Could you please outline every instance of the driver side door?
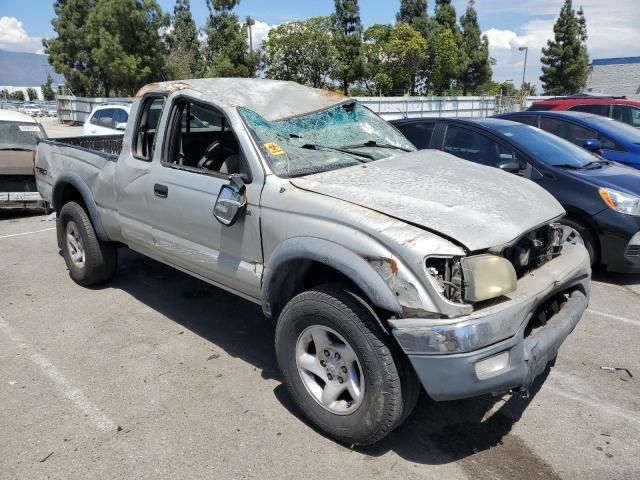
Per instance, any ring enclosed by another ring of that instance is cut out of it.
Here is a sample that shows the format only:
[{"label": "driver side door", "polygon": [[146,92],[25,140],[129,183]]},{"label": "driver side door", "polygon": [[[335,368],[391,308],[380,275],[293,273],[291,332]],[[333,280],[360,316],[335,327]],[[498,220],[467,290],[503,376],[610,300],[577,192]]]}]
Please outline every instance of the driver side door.
[{"label": "driver side door", "polygon": [[[149,179],[148,198],[152,239],[156,253],[163,261],[220,286],[253,299],[259,298],[262,269],[262,259],[259,223],[259,188],[251,183],[251,175],[234,131],[230,128],[223,111],[184,95],[173,99],[167,119],[167,126],[161,150],[154,160]],[[222,186],[230,184],[231,174],[242,175],[246,182],[247,209],[233,225],[225,226],[213,216],[214,206]]]}]

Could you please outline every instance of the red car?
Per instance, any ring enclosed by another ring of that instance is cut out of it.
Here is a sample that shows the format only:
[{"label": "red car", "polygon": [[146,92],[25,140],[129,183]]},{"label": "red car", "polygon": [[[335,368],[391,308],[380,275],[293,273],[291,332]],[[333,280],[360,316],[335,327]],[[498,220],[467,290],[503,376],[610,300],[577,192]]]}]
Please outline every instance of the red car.
[{"label": "red car", "polygon": [[609,117],[640,129],[640,100],[629,100],[625,97],[602,96],[576,95],[577,96],[557,97],[534,102],[528,109],[530,111],[546,111],[550,110],[559,111],[576,111],[590,113]]}]

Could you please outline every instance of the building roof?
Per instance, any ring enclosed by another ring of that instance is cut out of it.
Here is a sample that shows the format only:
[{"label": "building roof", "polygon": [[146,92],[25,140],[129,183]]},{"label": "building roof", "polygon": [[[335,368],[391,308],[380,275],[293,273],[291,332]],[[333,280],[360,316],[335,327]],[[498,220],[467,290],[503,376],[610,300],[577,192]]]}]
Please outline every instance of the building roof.
[{"label": "building roof", "polygon": [[257,113],[261,116],[270,121],[283,119],[325,109],[349,100],[349,98],[338,93],[307,87],[294,82],[262,79],[236,78],[208,78],[167,82],[153,83],[141,88],[136,96],[139,97],[150,91],[161,91],[168,94],[181,90],[192,90],[200,93],[221,104],[231,107],[244,107]]},{"label": "building roof", "polygon": [[38,122],[30,116],[26,114],[12,110],[8,110],[0,109],[0,121],[20,122],[27,123],[32,123],[36,124]]},{"label": "building roof", "polygon": [[596,59],[592,60],[592,66],[614,65],[625,64],[640,64],[640,56],[636,57],[620,57],[616,58]]}]

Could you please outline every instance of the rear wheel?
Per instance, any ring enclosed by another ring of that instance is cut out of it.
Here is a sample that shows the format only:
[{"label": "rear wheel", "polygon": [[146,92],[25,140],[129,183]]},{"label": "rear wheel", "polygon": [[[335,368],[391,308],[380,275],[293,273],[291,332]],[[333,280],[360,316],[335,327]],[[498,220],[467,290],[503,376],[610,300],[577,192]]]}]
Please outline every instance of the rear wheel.
[{"label": "rear wheel", "polygon": [[418,381],[408,361],[394,351],[396,347],[389,335],[384,332],[377,322],[372,311],[360,297],[338,285],[324,285],[297,295],[285,307],[279,319],[276,330],[276,354],[285,385],[300,411],[313,426],[331,438],[349,445],[365,445],[377,442],[399,425],[414,407],[419,393]]},{"label": "rear wheel", "polygon": [[59,218],[57,222],[58,242],[72,279],[77,283],[83,286],[89,286],[103,282],[111,278],[115,272],[117,265],[117,249],[112,243],[100,241],[97,236],[86,212],[82,206],[75,202],[69,202],[64,205],[60,211]]}]

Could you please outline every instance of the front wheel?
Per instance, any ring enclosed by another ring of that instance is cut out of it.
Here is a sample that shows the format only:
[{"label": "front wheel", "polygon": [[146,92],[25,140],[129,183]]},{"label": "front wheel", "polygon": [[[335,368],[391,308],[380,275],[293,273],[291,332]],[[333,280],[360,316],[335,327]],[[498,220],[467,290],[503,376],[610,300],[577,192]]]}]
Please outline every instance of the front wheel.
[{"label": "front wheel", "polygon": [[277,358],[286,388],[301,412],[312,425],[331,438],[348,445],[365,445],[377,442],[399,425],[415,406],[419,390],[415,374],[404,358],[395,354],[392,340],[377,323],[373,313],[362,299],[338,285],[326,285],[299,294],[286,305],[278,321],[275,344]]},{"label": "front wheel", "polygon": [[569,218],[564,218],[559,222],[573,230],[567,239],[570,242],[578,242],[583,243],[589,255],[591,265],[594,266],[597,262],[599,257],[599,253],[596,248],[597,244],[595,239],[588,227],[587,227],[581,223]]},{"label": "front wheel", "polygon": [[117,267],[117,249],[112,243],[99,241],[89,217],[83,207],[75,202],[68,202],[61,208],[57,224],[58,242],[72,279],[77,283],[83,286],[94,285],[106,281],[112,277]]}]

